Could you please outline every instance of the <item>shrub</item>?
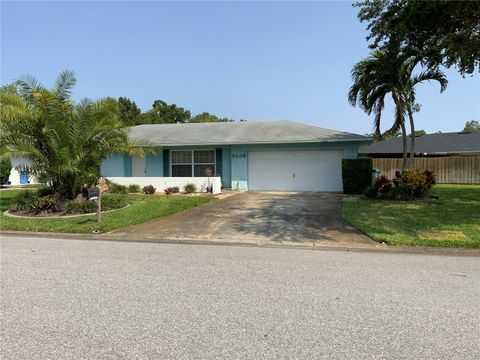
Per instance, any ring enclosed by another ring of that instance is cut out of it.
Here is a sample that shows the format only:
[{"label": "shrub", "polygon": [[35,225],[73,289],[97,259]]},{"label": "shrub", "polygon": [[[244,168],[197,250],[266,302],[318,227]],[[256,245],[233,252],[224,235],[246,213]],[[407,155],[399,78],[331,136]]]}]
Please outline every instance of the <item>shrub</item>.
[{"label": "shrub", "polygon": [[364,191],[363,195],[366,197],[371,198],[375,198],[378,194],[378,192],[375,186],[371,185],[370,186],[369,185],[365,191]]},{"label": "shrub", "polygon": [[127,192],[127,187],[123,185],[118,184],[113,182],[112,181],[109,185],[109,193],[116,194],[126,194]]},{"label": "shrub", "polygon": [[424,194],[428,188],[427,179],[423,171],[419,170],[411,169],[405,169],[399,174],[398,181],[398,189],[402,198],[412,199],[413,198],[418,197]]},{"label": "shrub", "polygon": [[43,186],[39,188],[38,187],[37,193],[39,197],[47,196],[55,194],[54,193],[54,189],[48,186]]},{"label": "shrub", "polygon": [[143,193],[146,194],[155,194],[156,190],[156,188],[152,185],[148,185],[144,187],[143,188]]},{"label": "shrub", "polygon": [[[97,203],[94,201],[84,201],[80,202],[76,200],[68,201],[64,206],[64,212],[68,214],[72,214],[93,213],[97,211]],[[109,195],[107,196],[103,196],[101,200],[101,205],[102,211],[106,211],[121,208],[127,206],[127,201],[125,197],[121,195]]]},{"label": "shrub", "polygon": [[173,193],[173,188],[171,187],[169,187],[165,189],[164,190],[165,195],[169,195]]},{"label": "shrub", "polygon": [[344,193],[347,194],[362,194],[368,187],[372,182],[372,159],[342,159],[342,178]]},{"label": "shrub", "polygon": [[436,178],[435,174],[432,171],[426,170],[425,169],[424,174],[426,178],[426,182],[428,190],[429,189],[434,185],[436,184]]},{"label": "shrub", "polygon": [[141,189],[140,185],[136,184],[133,184],[129,185],[127,190],[129,194],[130,193],[138,193],[142,190]]},{"label": "shrub", "polygon": [[47,196],[40,197],[37,191],[24,191],[16,195],[11,203],[10,210],[15,212],[16,211],[34,212],[36,213],[44,211],[56,211],[57,199],[56,197],[51,195]]},{"label": "shrub", "polygon": [[2,185],[8,182],[11,170],[12,170],[12,166],[11,162],[9,158],[5,158],[0,160],[0,185]]},{"label": "shrub", "polygon": [[184,191],[188,194],[196,192],[197,188],[195,184],[193,183],[187,183],[184,187]]},{"label": "shrub", "polygon": [[31,211],[35,212],[36,213],[47,211],[56,211],[57,198],[54,196],[49,196],[39,197],[36,201],[32,202],[31,207]]},{"label": "shrub", "polygon": [[176,187],[172,187],[172,192],[175,193],[179,193],[180,190],[179,187],[175,186]]},{"label": "shrub", "polygon": [[35,191],[23,191],[19,193],[13,198],[10,208],[10,210],[15,211],[32,211],[32,207],[33,203],[37,201],[39,198],[38,193]]},{"label": "shrub", "polygon": [[383,176],[378,177],[375,179],[373,187],[377,194],[383,195],[387,195],[391,190],[393,186],[393,182],[388,178],[387,177],[382,175]]}]

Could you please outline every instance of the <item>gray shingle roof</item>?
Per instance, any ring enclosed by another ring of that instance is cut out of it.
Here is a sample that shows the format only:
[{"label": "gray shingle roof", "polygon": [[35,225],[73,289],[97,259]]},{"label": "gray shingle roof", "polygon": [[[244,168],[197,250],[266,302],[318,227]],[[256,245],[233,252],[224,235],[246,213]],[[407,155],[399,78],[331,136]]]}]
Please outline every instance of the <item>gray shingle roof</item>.
[{"label": "gray shingle roof", "polygon": [[[466,154],[471,153],[480,153],[480,132],[461,133],[445,133],[433,134],[416,137],[415,153],[431,155]],[[359,147],[359,153],[363,155],[388,154],[402,154],[403,150],[402,141],[401,137],[384,141],[365,146]],[[409,136],[407,149],[410,150],[410,138]]]},{"label": "gray shingle roof", "polygon": [[200,123],[170,124],[154,124],[133,126],[129,128],[129,136],[133,139],[141,139],[149,141],[152,145],[163,146],[204,145],[251,144],[286,143],[319,142],[350,141],[368,141],[369,139],[360,135],[323,128],[290,121],[265,121],[261,122],[249,121],[242,122]]}]

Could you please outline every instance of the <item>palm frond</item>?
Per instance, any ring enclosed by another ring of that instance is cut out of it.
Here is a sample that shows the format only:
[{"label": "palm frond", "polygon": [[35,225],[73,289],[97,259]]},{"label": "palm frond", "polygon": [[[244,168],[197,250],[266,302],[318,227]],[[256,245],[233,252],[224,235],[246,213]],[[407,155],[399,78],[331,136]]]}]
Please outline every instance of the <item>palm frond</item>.
[{"label": "palm frond", "polygon": [[74,72],[69,70],[65,70],[60,73],[57,79],[54,86],[53,91],[60,99],[65,100],[70,98],[72,88],[76,85],[76,80]]}]

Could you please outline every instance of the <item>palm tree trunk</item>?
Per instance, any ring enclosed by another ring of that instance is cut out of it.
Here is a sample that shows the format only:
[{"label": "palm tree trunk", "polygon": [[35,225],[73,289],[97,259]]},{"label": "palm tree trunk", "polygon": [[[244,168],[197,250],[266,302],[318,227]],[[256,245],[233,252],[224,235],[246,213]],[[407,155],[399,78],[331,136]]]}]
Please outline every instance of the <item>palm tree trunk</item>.
[{"label": "palm tree trunk", "polygon": [[406,169],[408,164],[407,163],[407,135],[405,123],[404,114],[405,104],[403,104],[397,91],[398,90],[393,90],[392,95],[396,108],[397,115],[395,121],[400,125],[402,132],[403,153],[402,170]]},{"label": "palm tree trunk", "polygon": [[404,122],[401,122],[400,126],[401,126],[402,133],[403,153],[402,170],[406,169],[408,168],[407,149],[407,134],[406,127]]},{"label": "palm tree trunk", "polygon": [[415,129],[413,116],[413,112],[410,104],[409,106],[408,104],[407,109],[409,118],[411,134],[410,145],[410,151],[409,158],[407,166],[409,169],[413,164],[414,157],[415,151]]}]

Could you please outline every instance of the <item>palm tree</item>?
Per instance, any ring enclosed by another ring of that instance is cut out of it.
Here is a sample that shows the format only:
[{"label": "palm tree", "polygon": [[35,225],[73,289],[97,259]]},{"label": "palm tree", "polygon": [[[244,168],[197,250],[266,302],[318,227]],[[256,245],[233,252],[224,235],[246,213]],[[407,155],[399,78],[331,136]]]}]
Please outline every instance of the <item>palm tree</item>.
[{"label": "palm tree", "polygon": [[[437,80],[441,85],[441,92],[445,90],[447,82],[444,74],[437,69],[428,69],[417,75],[412,74],[418,62],[415,58],[406,56],[402,52],[400,46],[393,46],[385,50],[372,52],[370,56],[356,64],[352,70],[353,84],[349,90],[348,101],[353,106],[359,105],[369,116],[373,111],[375,133],[377,137],[394,134],[401,130],[403,146],[403,168],[410,166],[407,156],[407,135],[405,120],[407,113],[409,118],[411,134],[410,149],[410,162],[415,154],[415,129],[413,115],[415,107],[415,86],[424,81]],[[385,98],[389,93],[395,105],[395,117],[392,126],[383,135],[380,130],[382,113],[384,108]]]},{"label": "palm tree", "polygon": [[411,137],[410,142],[410,147],[409,160],[407,163],[407,167],[409,167],[413,164],[413,160],[415,152],[415,127],[413,114],[419,106],[416,103],[416,85],[417,85],[425,81],[437,81],[440,85],[440,94],[447,89],[448,81],[444,73],[437,68],[429,68],[415,75],[413,72],[417,64],[414,58],[410,58],[405,61],[400,70],[400,76],[403,100],[405,104],[409,120]]},{"label": "palm tree", "polygon": [[22,157],[28,160],[27,170],[43,180],[50,182],[60,204],[65,200],[75,198],[84,186],[94,185],[98,181],[100,164],[110,155],[116,153],[126,153],[141,156],[150,151],[146,142],[133,142],[129,140],[127,131],[118,119],[118,110],[116,101],[112,99],[104,99],[93,101],[85,99],[76,105],[71,98],[71,91],[76,82],[74,74],[69,71],[64,71],[59,76],[53,88],[48,90],[33,77],[25,77],[16,82],[18,94],[0,93],[0,146],[11,156]]}]

